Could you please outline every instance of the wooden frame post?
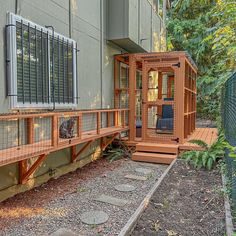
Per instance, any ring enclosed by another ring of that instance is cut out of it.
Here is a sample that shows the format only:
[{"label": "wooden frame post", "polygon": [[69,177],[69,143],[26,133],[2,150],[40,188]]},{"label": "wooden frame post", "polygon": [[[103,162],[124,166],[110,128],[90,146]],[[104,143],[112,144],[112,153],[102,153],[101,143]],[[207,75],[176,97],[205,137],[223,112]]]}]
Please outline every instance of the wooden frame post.
[{"label": "wooden frame post", "polygon": [[99,112],[97,112],[97,134],[100,134],[101,122],[101,113]]},{"label": "wooden frame post", "polygon": [[175,92],[176,98],[175,96],[176,102],[176,111],[175,126],[176,134],[175,134],[179,139],[179,143],[184,143],[184,128],[185,130],[184,121],[184,96],[185,72],[185,58],[181,56],[180,57],[180,67],[177,67],[175,70],[176,77],[175,80]]},{"label": "wooden frame post", "polygon": [[115,111],[114,114],[114,123],[115,127],[117,127],[119,123],[118,116],[118,111]]},{"label": "wooden frame post", "polygon": [[136,113],[136,109],[135,105],[136,97],[135,91],[136,87],[136,60],[134,56],[135,55],[130,55],[129,58],[129,111],[130,109],[129,116],[129,128],[130,126],[129,135],[129,141],[134,141],[136,136],[136,119],[135,121]]},{"label": "wooden frame post", "polygon": [[125,126],[125,110],[121,111],[121,122],[123,129]]},{"label": "wooden frame post", "polygon": [[80,114],[77,118],[77,135],[80,140],[82,137],[82,115]]},{"label": "wooden frame post", "polygon": [[51,130],[52,138],[52,146],[55,147],[58,145],[58,141],[59,137],[58,132],[59,134],[58,129],[58,117],[55,113],[52,118],[52,132]]},{"label": "wooden frame post", "polygon": [[146,141],[147,136],[146,131],[147,133],[147,122],[148,118],[147,115],[148,111],[147,102],[148,84],[148,78],[146,62],[144,61],[143,60],[142,77],[142,96],[143,94],[142,103],[142,140],[145,141]]},{"label": "wooden frame post", "polygon": [[107,112],[107,127],[110,127],[111,123],[110,112]]},{"label": "wooden frame post", "polygon": [[34,118],[27,118],[27,132],[28,130],[27,135],[27,143],[29,144],[33,144],[34,142]]},{"label": "wooden frame post", "polygon": [[[163,76],[162,72],[158,72],[158,99],[161,100],[162,100],[162,96],[163,80]],[[162,115],[162,106],[158,106],[157,109],[157,111],[158,115]]]}]

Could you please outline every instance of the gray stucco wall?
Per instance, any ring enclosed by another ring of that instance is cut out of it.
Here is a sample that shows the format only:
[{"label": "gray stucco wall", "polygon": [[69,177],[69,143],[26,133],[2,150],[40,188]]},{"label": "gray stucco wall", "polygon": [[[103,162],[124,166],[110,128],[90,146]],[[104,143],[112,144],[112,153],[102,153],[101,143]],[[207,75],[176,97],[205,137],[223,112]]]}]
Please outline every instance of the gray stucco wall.
[{"label": "gray stucco wall", "polygon": [[[9,105],[6,96],[6,92],[5,57],[4,52],[5,52],[4,29],[7,22],[7,12],[11,12],[16,13],[29,20],[43,26],[48,25],[52,25],[57,32],[73,39],[78,43],[79,51],[77,64],[79,84],[78,82],[79,100],[78,109],[113,108],[113,55],[120,53],[122,49],[115,46],[110,43],[106,43],[106,0],[103,4],[103,11],[101,11],[101,4],[100,0],[71,0],[71,9],[69,9],[69,0],[18,0],[18,7],[15,0],[8,1],[1,1],[0,16],[1,39],[0,42],[0,68],[0,103],[1,113],[5,113],[9,112]],[[70,149],[64,150],[50,154],[45,161],[32,177],[40,176],[52,170],[70,163]],[[0,179],[5,181],[0,181],[0,190],[16,185],[18,181],[18,164],[12,164],[0,168]],[[91,155],[100,150],[99,139],[84,155]],[[1,127],[2,133],[5,125],[4,123]],[[102,19],[100,12],[104,14]],[[15,136],[11,139],[15,140]]]},{"label": "gray stucco wall", "polygon": [[[13,12],[33,22],[43,26],[48,25],[52,25],[57,33],[70,37],[78,43],[79,50],[77,63],[79,100],[78,109],[113,108],[113,101],[114,90],[113,78],[113,56],[125,51],[107,40],[108,30],[108,0],[71,0],[69,5],[69,0],[6,0],[0,0],[1,5],[0,10],[0,85],[0,112],[5,113],[9,112],[9,102],[6,96],[5,48],[4,33],[4,29],[7,22],[7,12]],[[66,149],[49,155],[46,160],[36,172],[33,177],[41,176],[50,170],[69,164],[70,160],[70,150]],[[12,164],[0,168],[0,179],[5,181],[0,181],[0,190],[16,185],[18,181],[18,164]],[[142,6],[141,17],[143,18],[140,37],[151,39],[151,6],[145,0]],[[129,30],[131,39],[138,43],[139,38],[138,25],[137,21],[130,17],[130,26]],[[132,8],[129,8],[131,16],[137,17],[138,1],[134,0],[129,0]],[[91,155],[99,150],[99,140],[83,155]],[[148,41],[143,41],[143,46],[148,51],[153,49],[149,39]],[[158,23],[153,25],[154,31],[158,33],[159,28]],[[159,19],[154,19],[156,23]]]}]

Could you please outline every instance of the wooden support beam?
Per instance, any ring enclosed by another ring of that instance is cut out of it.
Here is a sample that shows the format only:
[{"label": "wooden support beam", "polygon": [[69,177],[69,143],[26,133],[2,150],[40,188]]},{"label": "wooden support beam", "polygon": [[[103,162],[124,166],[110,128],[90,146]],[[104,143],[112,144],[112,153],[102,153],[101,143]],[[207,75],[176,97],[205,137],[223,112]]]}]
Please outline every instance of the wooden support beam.
[{"label": "wooden support beam", "polygon": [[19,182],[21,185],[24,181],[24,174],[27,173],[27,168],[28,170],[27,164],[27,160],[21,160],[23,161],[19,161]]},{"label": "wooden support beam", "polygon": [[90,145],[93,141],[92,139],[91,141],[89,141],[82,147],[78,153],[73,156],[73,160],[71,161],[75,162],[78,158]]},{"label": "wooden support beam", "polygon": [[74,162],[76,155],[76,145],[75,145],[71,147],[71,162]]},{"label": "wooden support beam", "polygon": [[104,151],[107,147],[110,143],[111,144],[119,133],[117,133],[113,135],[111,139],[109,139],[106,143],[102,144],[102,150]]},{"label": "wooden support beam", "polygon": [[45,159],[46,158],[46,154],[41,154],[43,155],[40,155],[33,165],[28,169],[26,165],[25,167],[25,162],[21,161],[20,164],[20,174],[19,183],[22,184],[26,183],[27,182],[29,177],[31,176],[29,175],[32,175],[39,166]]}]

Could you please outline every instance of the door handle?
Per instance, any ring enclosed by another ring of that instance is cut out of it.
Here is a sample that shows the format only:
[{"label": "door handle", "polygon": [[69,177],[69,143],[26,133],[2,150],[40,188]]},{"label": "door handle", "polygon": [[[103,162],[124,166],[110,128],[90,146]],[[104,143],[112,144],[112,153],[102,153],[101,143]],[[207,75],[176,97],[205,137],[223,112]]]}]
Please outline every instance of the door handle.
[{"label": "door handle", "polygon": [[179,138],[175,138],[177,139],[171,139],[171,140],[176,142],[179,143]]}]

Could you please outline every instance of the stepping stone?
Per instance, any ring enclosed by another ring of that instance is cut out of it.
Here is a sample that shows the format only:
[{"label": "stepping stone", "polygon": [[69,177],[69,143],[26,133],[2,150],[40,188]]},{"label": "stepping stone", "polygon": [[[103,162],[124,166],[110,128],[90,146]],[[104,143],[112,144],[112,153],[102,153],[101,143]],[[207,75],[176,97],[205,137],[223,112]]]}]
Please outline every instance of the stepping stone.
[{"label": "stepping stone", "polygon": [[141,168],[136,168],[135,171],[139,173],[141,173],[147,175],[153,173],[153,170],[145,168],[139,167]]},{"label": "stepping stone", "polygon": [[126,175],[125,178],[136,180],[140,180],[143,181],[147,180],[147,177],[135,175],[129,174],[130,175]]},{"label": "stepping stone", "polygon": [[121,199],[110,196],[102,194],[102,195],[95,199],[93,200],[97,201],[110,204],[121,207],[125,206],[128,202],[127,200],[123,199]]},{"label": "stepping stone", "polygon": [[76,236],[79,234],[76,234],[70,230],[63,228],[60,229],[49,235],[52,236]]},{"label": "stepping stone", "polygon": [[135,186],[126,184],[122,184],[120,185],[116,185],[115,188],[117,191],[126,192],[134,191],[136,188]]},{"label": "stepping stone", "polygon": [[97,225],[105,223],[109,218],[108,214],[102,211],[89,211],[84,213],[80,216],[80,220],[84,223],[90,225]]}]

